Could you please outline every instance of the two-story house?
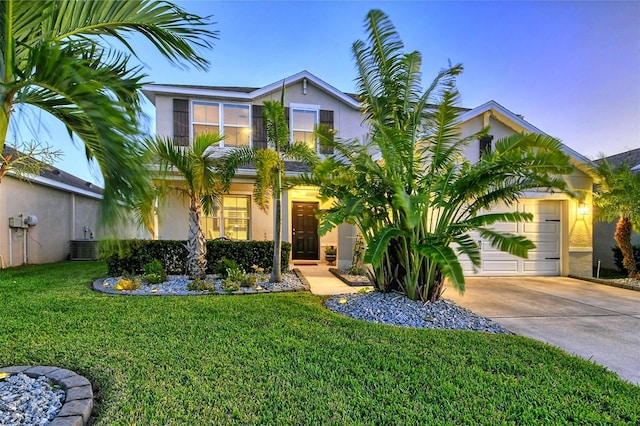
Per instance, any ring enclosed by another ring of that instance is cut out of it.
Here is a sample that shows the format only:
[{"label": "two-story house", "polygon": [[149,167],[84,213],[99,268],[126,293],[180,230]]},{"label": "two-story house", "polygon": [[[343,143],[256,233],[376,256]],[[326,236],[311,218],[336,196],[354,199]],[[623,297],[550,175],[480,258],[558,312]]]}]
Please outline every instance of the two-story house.
[{"label": "two-story house", "polygon": [[[525,260],[493,250],[488,244],[482,244],[483,264],[477,273],[487,275],[591,275],[591,225],[589,160],[566,147],[576,167],[575,172],[568,178],[573,188],[586,191],[586,198],[579,202],[563,194],[554,194],[541,191],[528,193],[516,208],[532,212],[537,216],[533,223],[504,225],[505,229],[526,235],[539,247]],[[283,82],[279,81],[261,88],[153,84],[145,86],[143,92],[156,107],[156,134],[173,137],[175,143],[186,145],[200,132],[213,131],[226,135],[219,147],[229,148],[244,146],[257,148],[267,146],[262,109],[263,101],[270,99],[280,100]],[[341,138],[362,138],[368,133],[356,98],[335,88],[305,70],[284,79],[286,112],[292,140],[305,141],[320,154],[326,154],[313,137],[314,125],[329,124]],[[338,245],[338,266],[344,268],[350,264],[356,232],[352,225],[342,225],[324,237],[318,237],[314,210],[322,207],[314,187],[297,187],[285,192],[283,199],[283,240],[292,243],[292,261],[322,261],[325,246]],[[225,237],[240,240],[273,239],[273,211],[265,213],[258,209],[251,197],[256,171],[249,168],[239,171],[228,193],[223,195],[219,206],[213,214],[201,221],[207,238]],[[542,132],[493,100],[476,108],[467,110],[459,117],[462,134],[471,134],[490,124],[493,141],[515,132]],[[156,234],[160,239],[185,239],[188,220],[187,207],[178,198],[165,200],[158,208]],[[491,138],[471,144],[466,155],[473,162],[485,149],[491,149]],[[299,165],[287,164],[287,174],[301,173]],[[466,265],[469,273],[474,272]]]}]

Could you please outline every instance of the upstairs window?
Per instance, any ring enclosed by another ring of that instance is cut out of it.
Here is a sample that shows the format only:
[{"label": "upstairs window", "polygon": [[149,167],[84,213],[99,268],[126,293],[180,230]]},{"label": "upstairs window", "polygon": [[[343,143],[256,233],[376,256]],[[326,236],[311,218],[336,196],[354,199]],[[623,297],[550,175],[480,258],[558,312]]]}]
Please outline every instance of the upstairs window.
[{"label": "upstairs window", "polygon": [[492,144],[493,136],[491,135],[488,135],[480,137],[479,142],[479,157],[482,158],[482,156],[491,152],[492,150]]},{"label": "upstairs window", "polygon": [[226,137],[220,146],[243,147],[249,147],[251,142],[250,113],[250,105],[228,104],[223,104],[211,102],[194,101],[192,104],[193,114],[193,137],[206,133],[220,133]]},{"label": "upstairs window", "polygon": [[317,152],[317,141],[314,132],[314,127],[318,124],[319,114],[318,109],[314,109],[297,107],[291,107],[291,122],[292,142],[302,142],[315,152]]}]

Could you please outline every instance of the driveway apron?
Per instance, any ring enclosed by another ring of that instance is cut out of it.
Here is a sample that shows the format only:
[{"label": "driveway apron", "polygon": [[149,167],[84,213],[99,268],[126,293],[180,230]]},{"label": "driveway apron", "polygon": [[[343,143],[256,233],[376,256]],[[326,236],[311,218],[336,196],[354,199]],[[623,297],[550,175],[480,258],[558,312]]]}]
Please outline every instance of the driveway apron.
[{"label": "driveway apron", "polygon": [[461,296],[452,288],[447,288],[444,297],[448,298],[478,314],[491,318],[517,334],[530,337],[550,344],[600,364],[617,373],[621,378],[640,385],[640,292],[601,285],[563,277],[469,277],[467,281],[465,294]]}]

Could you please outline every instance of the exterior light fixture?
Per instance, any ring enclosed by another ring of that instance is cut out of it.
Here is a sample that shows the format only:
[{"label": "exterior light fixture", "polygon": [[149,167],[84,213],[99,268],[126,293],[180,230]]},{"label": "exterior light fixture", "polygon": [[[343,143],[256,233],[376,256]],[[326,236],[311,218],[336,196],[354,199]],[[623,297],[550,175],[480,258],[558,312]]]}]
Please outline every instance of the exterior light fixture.
[{"label": "exterior light fixture", "polygon": [[578,215],[585,216],[589,214],[590,210],[588,205],[584,203],[579,203],[578,208]]}]

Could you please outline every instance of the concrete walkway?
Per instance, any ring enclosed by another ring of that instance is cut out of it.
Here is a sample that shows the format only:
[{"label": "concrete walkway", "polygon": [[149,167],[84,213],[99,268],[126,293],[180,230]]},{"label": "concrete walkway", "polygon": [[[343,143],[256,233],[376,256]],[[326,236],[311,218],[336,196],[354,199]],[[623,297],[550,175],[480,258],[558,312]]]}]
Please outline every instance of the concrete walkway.
[{"label": "concrete walkway", "polygon": [[290,267],[298,269],[310,284],[310,289],[313,294],[324,295],[329,295],[349,293],[355,293],[363,287],[352,287],[344,283],[329,272],[330,266],[325,264],[313,265],[295,264]]},{"label": "concrete walkway", "polygon": [[465,295],[461,296],[452,288],[447,288],[444,296],[480,315],[489,317],[516,333],[548,343],[600,364],[618,373],[620,377],[633,383],[640,384],[640,292],[601,285],[563,277],[526,278],[516,277],[467,278]]}]

